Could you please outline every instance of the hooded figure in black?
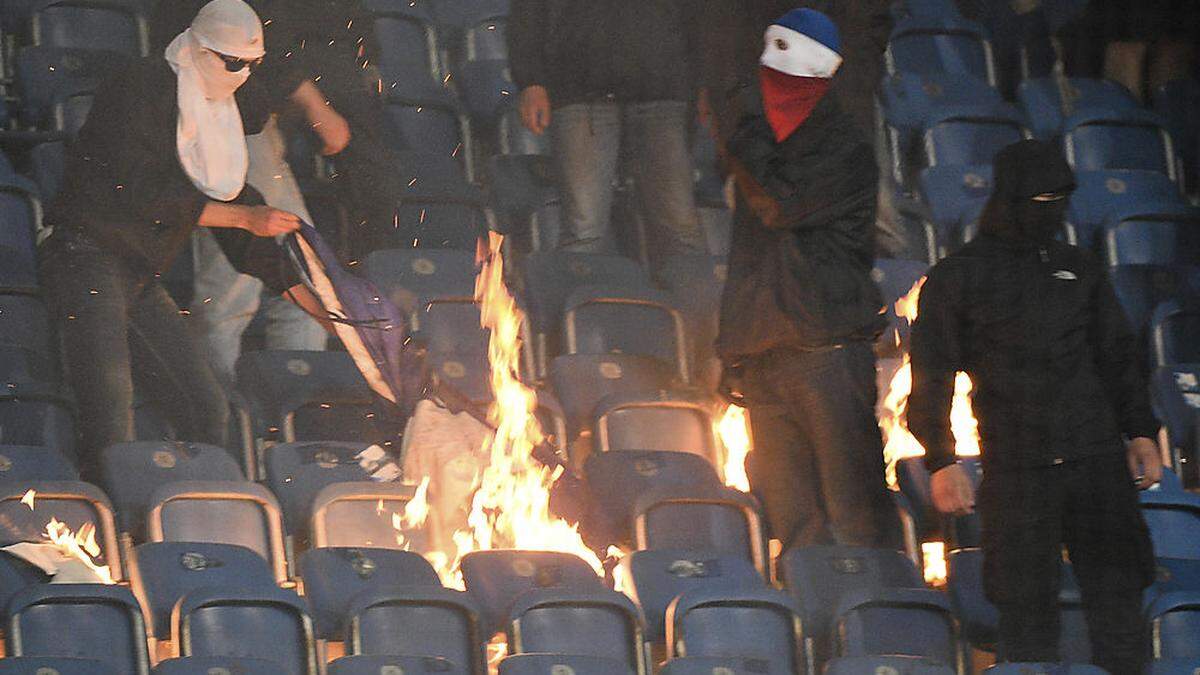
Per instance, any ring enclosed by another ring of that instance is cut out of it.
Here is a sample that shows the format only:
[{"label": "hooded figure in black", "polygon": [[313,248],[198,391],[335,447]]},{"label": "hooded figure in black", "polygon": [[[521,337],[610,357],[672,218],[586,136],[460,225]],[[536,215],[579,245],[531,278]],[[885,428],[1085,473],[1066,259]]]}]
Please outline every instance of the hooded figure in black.
[{"label": "hooded figure in black", "polygon": [[962,516],[974,511],[976,503],[969,478],[956,460],[949,416],[956,372],[967,372],[975,386],[973,409],[979,425],[983,479],[978,492],[986,595],[1000,610],[999,653],[1008,661],[1058,661],[1060,566],[1065,545],[1082,593],[1095,663],[1116,675],[1141,673],[1147,642],[1141,611],[1142,590],[1153,580],[1153,551],[1136,495],[1162,478],[1161,454],[1154,439],[1160,425],[1151,412],[1139,348],[1100,263],[1086,251],[1057,241],[1074,179],[1056,144],[1024,140],[1000,151],[994,161],[995,189],[982,217],[980,236],[932,268],[922,289],[911,349],[913,384],[907,413],[908,427],[925,448],[935,506],[944,513]]}]

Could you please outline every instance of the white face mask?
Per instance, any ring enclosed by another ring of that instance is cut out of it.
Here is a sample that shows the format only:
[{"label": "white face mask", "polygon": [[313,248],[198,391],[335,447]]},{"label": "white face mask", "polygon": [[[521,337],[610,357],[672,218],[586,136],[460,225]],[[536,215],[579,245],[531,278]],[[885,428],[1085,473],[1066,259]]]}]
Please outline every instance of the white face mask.
[{"label": "white face mask", "polygon": [[249,66],[237,72],[230,72],[226,67],[224,60],[211,50],[203,47],[193,53],[193,60],[205,97],[211,100],[218,100],[230,97],[246,82],[251,73]]}]

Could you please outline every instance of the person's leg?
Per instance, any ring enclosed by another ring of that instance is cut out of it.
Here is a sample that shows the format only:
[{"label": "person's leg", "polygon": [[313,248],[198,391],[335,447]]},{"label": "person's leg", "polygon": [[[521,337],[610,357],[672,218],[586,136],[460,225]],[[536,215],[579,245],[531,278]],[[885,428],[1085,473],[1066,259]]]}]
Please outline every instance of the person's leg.
[{"label": "person's leg", "polygon": [[1058,604],[1061,570],[1061,538],[1062,530],[1060,466],[1025,470],[986,472],[977,497],[977,509],[981,519],[984,561],[983,582],[987,597],[999,610],[998,657],[1003,661],[1028,662],[1058,662],[1060,619]]},{"label": "person's leg", "polygon": [[560,249],[572,252],[598,253],[611,251],[613,247],[610,218],[621,133],[618,107],[615,103],[570,104],[553,110],[550,130],[553,146],[553,164],[562,201],[564,226],[559,245]]},{"label": "person's leg", "polygon": [[814,450],[816,466],[820,476],[821,498],[834,538],[842,545],[900,548],[902,536],[896,508],[886,487],[881,437],[874,411],[877,397],[873,351],[870,343],[854,343],[839,349],[817,353],[797,353],[778,369],[792,393],[789,398],[797,401],[807,420],[808,439]]},{"label": "person's leg", "polygon": [[[622,142],[627,144],[641,212],[645,220],[656,269],[661,269],[670,258],[685,255],[702,255],[706,253],[706,243],[695,206],[692,164],[688,138],[689,115],[691,108],[685,102],[669,101],[625,104],[622,115],[625,134]],[[669,288],[671,279],[661,279]]]},{"label": "person's leg", "polygon": [[1141,611],[1142,591],[1153,580],[1155,568],[1152,544],[1138,504],[1138,498],[1124,457],[1119,451],[1109,456],[1080,461],[1072,467],[1066,485],[1068,491],[1064,536],[1082,594],[1094,663],[1115,675],[1138,675],[1149,658],[1147,627]]},{"label": "person's leg", "polygon": [[162,286],[156,282],[150,282],[130,305],[128,340],[135,380],[151,402],[170,420],[180,440],[210,443],[224,448],[228,436],[229,405],[223,387],[203,354],[189,322]]},{"label": "person's leg", "polygon": [[214,237],[205,228],[198,228],[193,236],[194,276],[195,299],[191,310],[193,327],[197,332],[201,348],[221,381],[231,388],[236,381],[235,366],[241,351],[242,335],[259,309],[263,285],[257,278],[238,273],[231,265]]},{"label": "person's leg", "polygon": [[57,330],[66,381],[75,394],[81,443],[78,454],[79,467],[85,479],[97,479],[99,452],[112,443],[134,440],[133,388],[128,338],[129,277],[118,260],[92,245],[55,235],[42,246],[40,270],[52,320]]},{"label": "person's leg", "polygon": [[752,406],[748,408],[753,450],[747,457],[746,468],[752,492],[762,504],[771,538],[780,540],[784,550],[794,547],[833,543],[819,498],[820,487],[811,449],[799,419],[787,407],[780,405]]}]

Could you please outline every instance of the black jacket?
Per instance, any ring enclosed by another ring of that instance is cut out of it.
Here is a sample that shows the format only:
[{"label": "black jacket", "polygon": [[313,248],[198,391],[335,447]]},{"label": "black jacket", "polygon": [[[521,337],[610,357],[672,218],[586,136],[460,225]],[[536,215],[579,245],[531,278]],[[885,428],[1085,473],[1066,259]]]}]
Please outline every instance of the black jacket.
[{"label": "black jacket", "polygon": [[1122,452],[1121,437],[1155,437],[1159,426],[1150,409],[1146,382],[1135,340],[1102,267],[1089,252],[1056,241],[1040,246],[985,233],[932,268],[921,291],[918,317],[913,328],[911,349],[913,384],[907,411],[908,427],[925,448],[927,468],[934,471],[954,462],[954,443],[950,430],[949,415],[956,371],[966,371],[974,385],[973,411],[978,421],[984,468],[1017,469],[1057,464],[1087,456]]},{"label": "black jacket", "polygon": [[522,88],[537,84],[548,88],[553,107],[608,99],[633,102],[662,101],[691,101],[696,88],[693,57],[696,53],[694,23],[698,14],[695,4],[684,0],[512,0],[508,28],[509,61],[514,82]]},{"label": "black jacket", "polygon": [[742,99],[744,113],[735,133],[724,145],[723,157],[738,186],[728,273],[722,300],[718,352],[727,363],[779,347],[816,350],[850,342],[873,340],[885,326],[880,292],[870,276],[874,257],[873,230],[876,206],[877,170],[872,151],[832,95],[823,97],[809,117],[783,144],[776,143],[754,88],[747,88]]},{"label": "black jacket", "polygon": [[[56,229],[73,230],[121,258],[136,273],[148,276],[164,273],[184,247],[209,198],[192,184],[180,163],[176,149],[177,101],[177,79],[164,58],[141,60],[99,88],[88,118],[74,142],[68,147],[62,188],[47,209],[45,221]],[[244,230],[228,228],[211,229],[235,269],[262,279],[271,288],[282,292],[297,280],[273,239],[256,237]],[[235,202],[261,205],[262,197],[248,185]]]}]

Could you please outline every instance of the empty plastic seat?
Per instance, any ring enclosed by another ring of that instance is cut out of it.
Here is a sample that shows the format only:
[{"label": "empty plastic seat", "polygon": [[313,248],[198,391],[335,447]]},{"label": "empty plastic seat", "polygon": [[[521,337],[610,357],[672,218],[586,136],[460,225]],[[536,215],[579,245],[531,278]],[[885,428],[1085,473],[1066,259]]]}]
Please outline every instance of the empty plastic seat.
[{"label": "empty plastic seat", "polygon": [[1158,171],[1118,170],[1100,171],[1076,171],[1076,189],[1071,195],[1067,218],[1067,230],[1071,233],[1073,243],[1084,248],[1092,248],[1094,241],[1110,214],[1131,209],[1142,209],[1144,205],[1156,208],[1171,204],[1186,206],[1178,186],[1166,175]]},{"label": "empty plastic seat", "polygon": [[508,550],[470,552],[461,560],[461,569],[467,590],[479,605],[481,617],[481,626],[489,637],[503,628],[518,597],[535,588],[567,587],[585,590],[603,589],[604,585],[597,573],[587,562],[577,556],[561,552]]},{"label": "empty plastic seat", "polygon": [[477,202],[452,198],[442,199],[420,198],[405,200],[396,208],[393,230],[382,235],[380,247],[406,248],[451,249],[465,251],[473,251],[477,241],[487,230],[485,215]]},{"label": "empty plastic seat", "polygon": [[656,391],[670,388],[677,377],[674,368],[651,357],[613,354],[603,355],[589,355],[577,354],[556,357],[551,365],[549,376],[553,391],[562,405],[570,436],[574,437],[589,423],[598,403],[606,396],[618,393],[626,393],[652,396]]},{"label": "empty plastic seat", "polygon": [[[46,540],[45,534],[48,523],[54,518],[78,535],[86,535],[86,529],[93,531],[100,554],[94,558],[97,565],[107,565],[114,580],[124,579],[112,507],[107,497],[96,487],[88,483],[71,481],[29,481],[0,484],[0,546],[21,542],[41,542]],[[33,507],[27,506],[31,499]]]},{"label": "empty plastic seat", "polygon": [[666,642],[669,656],[744,657],[764,659],[788,668],[786,672],[801,672],[807,664],[799,610],[787,595],[779,591],[764,588],[752,589],[705,588],[684,592],[672,602],[666,614]]},{"label": "empty plastic seat", "polygon": [[515,98],[519,88],[512,81],[507,58],[490,58],[466,61],[455,71],[455,81],[467,111],[474,120],[478,120],[490,126],[495,123],[510,98]]},{"label": "empty plastic seat", "polygon": [[441,74],[435,31],[432,18],[422,4],[397,3],[384,0],[366,0],[362,8],[372,15],[375,36],[379,49],[377,63],[383,79],[380,88],[385,95],[400,86],[426,92],[440,90]]},{"label": "empty plastic seat", "polygon": [[61,657],[16,657],[10,656],[0,660],[0,674],[15,675],[28,675],[32,673],[38,675],[48,675],[52,673],[56,675],[117,675],[118,671],[103,661],[92,659]]},{"label": "empty plastic seat", "polygon": [[385,110],[387,118],[397,135],[397,142],[403,143],[402,147],[424,155],[440,157],[452,157],[461,162],[466,163],[466,121],[454,100],[447,96],[413,97],[394,94],[389,96]]},{"label": "empty plastic seat", "polygon": [[340,658],[328,664],[327,675],[378,675],[382,673],[395,673],[405,675],[467,675],[468,671],[459,666],[441,658],[425,656],[358,655]]},{"label": "empty plastic seat", "polygon": [[681,594],[694,589],[711,588],[720,590],[742,588],[762,588],[766,585],[763,577],[751,561],[741,556],[719,555],[703,551],[659,550],[634,551],[623,558],[618,569],[618,587],[633,599],[642,610],[646,622],[647,638],[658,642],[665,637],[665,616],[672,601]]},{"label": "empty plastic seat", "polygon": [[152,636],[164,640],[170,639],[171,614],[178,600],[192,591],[207,586],[230,588],[269,589],[275,587],[275,575],[265,559],[250,549],[237,545],[188,542],[157,542],[136,546],[130,565],[130,577],[133,590],[149,617],[151,624],[148,628]]},{"label": "empty plastic seat", "polygon": [[1193,363],[1200,363],[1200,303],[1193,299],[1176,299],[1166,301],[1155,308],[1151,318],[1151,344],[1155,365],[1160,367],[1172,364]]},{"label": "empty plastic seat", "polygon": [[330,548],[305,550],[299,557],[298,574],[303,581],[305,596],[311,605],[318,638],[327,639],[340,639],[344,634],[344,620],[352,598],[364,591],[397,586],[423,585],[435,587],[440,586],[440,579],[428,561],[417,553],[376,548]]},{"label": "empty plastic seat", "polygon": [[416,533],[397,528],[395,522],[404,512],[406,506],[416,493],[413,486],[392,482],[361,481],[331,484],[321,489],[312,502],[311,541],[313,547],[372,547],[402,549],[409,545]]},{"label": "empty plastic seat", "polygon": [[860,656],[858,657],[840,657],[828,661],[825,667],[824,675],[877,675],[883,672],[899,675],[950,675],[955,672],[953,667],[918,657],[904,656]]},{"label": "empty plastic seat", "polygon": [[11,291],[31,291],[37,289],[35,251],[35,240],[41,206],[37,194],[37,187],[31,180],[18,175],[0,175],[0,266],[0,286]]},{"label": "empty plastic seat", "polygon": [[47,201],[53,198],[61,185],[64,168],[64,143],[60,141],[52,141],[38,144],[31,148],[29,153],[31,174],[39,189],[40,196]]},{"label": "empty plastic seat", "polygon": [[1110,213],[1104,228],[1104,251],[1109,265],[1138,264],[1200,266],[1200,209],[1167,205],[1160,205],[1156,208],[1145,206],[1139,209],[1130,208]]},{"label": "empty plastic seat", "polygon": [[597,506],[605,511],[628,541],[632,541],[633,523],[636,502],[639,496],[649,491],[670,486],[682,491],[707,491],[720,489],[721,483],[712,464],[701,455],[678,452],[625,450],[621,452],[593,453],[586,459],[584,472],[592,499]]},{"label": "empty plastic seat", "polygon": [[688,364],[685,323],[682,314],[673,305],[670,296],[654,289],[604,286],[586,286],[575,289],[565,301],[563,316],[566,354],[599,354],[618,353],[651,356],[676,367],[685,383],[688,378]]},{"label": "empty plastic seat", "polygon": [[586,590],[561,587],[537,588],[524,593],[517,599],[511,611],[507,631],[509,650],[512,654],[536,653],[575,654],[613,659],[628,669],[642,674],[651,672],[645,658],[645,646],[640,612],[625,595],[605,589]]},{"label": "empty plastic seat", "polygon": [[34,44],[55,47],[101,50],[137,57],[146,54],[148,39],[146,21],[139,11],[136,3],[110,0],[43,0],[32,7],[31,20],[31,36]]},{"label": "empty plastic seat", "polygon": [[838,654],[845,656],[871,656],[904,655],[922,657],[947,666],[955,666],[957,659],[956,627],[949,602],[943,594],[923,589],[893,589],[882,595],[870,588],[853,590],[841,595],[835,610],[837,617],[836,637]]},{"label": "empty plastic seat", "polygon": [[151,494],[158,486],[172,481],[195,480],[244,481],[241,469],[231,455],[222,448],[205,444],[163,441],[120,443],[104,448],[101,459],[102,484],[117,509],[118,524],[122,531],[140,536],[144,531],[144,518],[150,503]]},{"label": "empty plastic seat", "polygon": [[1015,111],[993,106],[984,107],[963,105],[946,108],[927,121],[924,135],[925,159],[928,166],[949,165],[989,165],[997,152],[1004,147],[1021,140],[1024,136],[1021,119]]},{"label": "empty plastic seat", "polygon": [[75,446],[75,431],[74,420],[69,404],[61,397],[57,386],[31,385],[6,388],[5,395],[0,395],[0,444],[52,447],[72,454]]},{"label": "empty plastic seat", "polygon": [[1010,662],[993,665],[982,671],[988,675],[1106,675],[1107,671],[1095,666],[1084,663],[1045,663]]},{"label": "empty plastic seat", "polygon": [[[660,671],[660,675],[791,675],[796,672],[783,665],[759,658],[729,657],[684,657],[671,659],[665,663]],[[871,675],[875,675],[875,671],[871,670]]]},{"label": "empty plastic seat", "polygon": [[1185,474],[1186,482],[1195,481],[1195,464],[1200,454],[1200,376],[1200,364],[1175,364],[1161,367],[1154,372],[1151,384],[1151,390],[1154,407],[1164,424],[1173,461]]},{"label": "empty plastic seat", "polygon": [[595,449],[600,452],[638,450],[684,452],[703,456],[715,465],[721,462],[713,417],[713,400],[692,392],[660,392],[647,393],[618,393],[607,396],[597,402],[590,425],[594,433]]},{"label": "empty plastic seat", "polygon": [[377,453],[388,459],[392,458],[381,449],[368,452],[369,445],[362,443],[345,443],[329,441],[311,441],[274,445],[264,451],[264,468],[266,483],[281,503],[287,532],[306,541],[315,497],[320,490],[333,483],[370,480],[369,467],[378,465],[378,461],[371,458]]},{"label": "empty plastic seat", "polygon": [[6,655],[21,657],[72,657],[99,661],[116,673],[149,673],[149,662],[145,628],[141,610],[132,593],[122,586],[101,584],[40,584],[27,587],[14,595],[6,610]]},{"label": "empty plastic seat", "polygon": [[256,483],[229,481],[179,481],[160,486],[152,492],[146,519],[148,540],[152,542],[202,542],[239,545],[252,550],[269,563],[277,581],[285,581],[287,577],[282,516],[276,499],[266,488]]},{"label": "empty plastic seat", "polygon": [[1062,133],[1065,119],[1076,112],[1092,107],[1099,107],[1119,111],[1136,110],[1141,106],[1126,88],[1113,81],[1093,78],[1063,78],[1048,77],[1024,80],[1017,88],[1018,101],[1035,136],[1042,139],[1051,139]]},{"label": "empty plastic seat", "polygon": [[939,246],[949,249],[966,242],[965,232],[969,225],[977,220],[991,192],[992,186],[992,171],[990,165],[939,165],[923,169],[918,176],[918,188],[922,201],[928,209],[930,221],[934,229],[929,234]]},{"label": "empty plastic seat", "polygon": [[408,586],[362,592],[353,599],[347,614],[347,653],[356,654],[440,657],[462,667],[472,675],[487,675],[484,647],[486,637],[480,629],[478,609],[468,593],[438,587]]},{"label": "empty plastic seat", "polygon": [[738,555],[747,559],[766,576],[769,562],[765,535],[757,502],[751,495],[726,487],[702,489],[662,486],[639,496],[635,503],[634,527],[636,545],[639,550],[668,549],[701,550],[721,555]]},{"label": "empty plastic seat", "polygon": [[289,671],[280,664],[270,660],[248,657],[202,656],[168,659],[160,662],[153,670],[154,675],[226,675],[289,675]]},{"label": "empty plastic seat", "polygon": [[1177,298],[1195,297],[1200,295],[1200,268],[1191,267],[1154,265],[1120,265],[1108,269],[1109,279],[1133,330],[1140,332],[1145,330],[1155,307],[1164,301]]},{"label": "empty plastic seat", "polygon": [[1164,593],[1150,601],[1146,611],[1151,627],[1153,658],[1190,659],[1200,659],[1200,646],[1195,639],[1200,632],[1200,591],[1177,591]]},{"label": "empty plastic seat", "polygon": [[15,487],[21,487],[26,483],[32,481],[79,481],[79,474],[72,462],[57,449],[46,447],[0,445],[0,483],[11,484]]},{"label": "empty plastic seat", "polygon": [[1150,662],[1147,672],[1151,675],[1194,675],[1197,669],[1200,669],[1200,659],[1156,659]]},{"label": "empty plastic seat", "polygon": [[1194,78],[1173,79],[1155,88],[1152,93],[1153,109],[1165,119],[1184,163],[1187,176],[1186,185],[1195,186],[1200,173],[1200,126],[1196,122],[1193,112],[1200,104],[1200,81]]},{"label": "empty plastic seat", "polygon": [[949,18],[943,19],[914,18],[897,21],[889,39],[885,60],[889,73],[902,72],[920,74],[942,74],[971,77],[994,86],[996,82],[991,46],[982,28],[972,22]]},{"label": "empty plastic seat", "polygon": [[53,388],[59,381],[56,362],[41,352],[23,347],[0,344],[0,387],[10,389],[18,387]]},{"label": "empty plastic seat", "polygon": [[317,654],[312,623],[305,604],[294,592],[277,588],[261,589],[214,587],[209,586],[192,591],[179,600],[171,620],[172,639],[178,656],[248,657],[266,659],[279,664],[288,674],[318,675],[321,666]]},{"label": "empty plastic seat", "polygon": [[365,260],[365,275],[399,307],[407,314],[411,314],[428,302],[438,298],[455,297],[464,298],[473,296],[476,268],[473,254],[466,251],[430,248],[410,248],[389,249],[372,252]]},{"label": "empty plastic seat", "polygon": [[[17,54],[15,68],[16,85],[22,96],[21,114],[27,124],[47,128],[53,127],[51,114],[55,103],[61,101],[66,94],[93,91],[109,76],[127,67],[135,54],[126,56],[116,53],[104,53],[78,48],[84,45],[68,45],[24,47]],[[48,200],[51,195],[43,192],[42,197]]]},{"label": "empty plastic seat", "polygon": [[1094,108],[1074,114],[1064,122],[1063,141],[1067,161],[1076,171],[1093,171],[1113,169],[1125,169],[1158,171],[1177,181],[1172,140],[1162,121],[1154,114],[1144,111],[1116,111]]},{"label": "empty plastic seat", "polygon": [[1173,492],[1161,490],[1144,490],[1139,493],[1139,500],[1144,518],[1150,531],[1156,557],[1200,560],[1200,497],[1188,492]]}]

